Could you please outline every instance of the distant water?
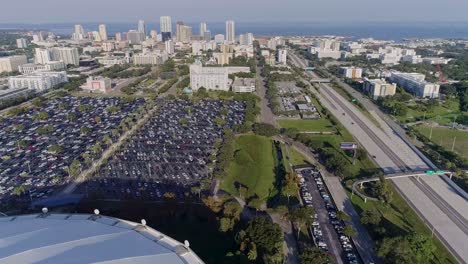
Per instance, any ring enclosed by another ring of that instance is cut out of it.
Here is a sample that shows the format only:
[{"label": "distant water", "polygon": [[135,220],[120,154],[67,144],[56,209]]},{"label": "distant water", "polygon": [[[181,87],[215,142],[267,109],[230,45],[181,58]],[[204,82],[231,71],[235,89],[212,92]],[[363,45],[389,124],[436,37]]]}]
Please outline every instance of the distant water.
[{"label": "distant water", "polygon": [[[250,32],[256,35],[336,35],[352,37],[353,39],[372,37],[376,39],[391,40],[399,41],[405,38],[445,38],[468,39],[468,22],[439,22],[435,23],[427,22],[417,22],[413,23],[405,22],[390,23],[374,22],[340,23],[312,22],[302,23],[298,22],[274,23],[254,23],[236,22],[236,34],[240,34]],[[9,29],[48,30],[61,35],[67,35],[72,34],[74,23],[57,23],[55,24],[0,24],[0,29]],[[109,35],[118,32],[124,32],[137,27],[136,23],[106,23]],[[224,34],[225,30],[225,26],[224,22],[208,22],[208,27],[211,31],[213,36],[220,33]],[[86,31],[97,30],[98,23],[81,23]],[[148,22],[147,27],[148,31],[152,29],[159,31],[159,24]],[[198,34],[198,23],[185,23],[192,26],[194,34]],[[175,26],[173,28],[175,32]]]}]

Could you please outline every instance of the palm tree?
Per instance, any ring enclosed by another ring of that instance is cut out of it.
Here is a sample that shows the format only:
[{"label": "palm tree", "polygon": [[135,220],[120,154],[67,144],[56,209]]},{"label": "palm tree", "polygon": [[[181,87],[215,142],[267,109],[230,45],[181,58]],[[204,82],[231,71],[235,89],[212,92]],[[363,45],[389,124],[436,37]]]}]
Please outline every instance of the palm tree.
[{"label": "palm tree", "polygon": [[313,220],[311,216],[315,213],[314,209],[310,207],[301,207],[293,209],[289,215],[289,219],[294,223],[295,223],[298,229],[298,238],[300,233],[301,227],[301,225],[305,225],[307,226],[311,224]]}]

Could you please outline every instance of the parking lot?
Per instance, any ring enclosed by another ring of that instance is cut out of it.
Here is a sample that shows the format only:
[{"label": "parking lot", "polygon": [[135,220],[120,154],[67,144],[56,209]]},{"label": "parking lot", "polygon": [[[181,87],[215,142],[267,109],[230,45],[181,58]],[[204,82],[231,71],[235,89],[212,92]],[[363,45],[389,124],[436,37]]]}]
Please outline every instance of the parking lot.
[{"label": "parking lot", "polygon": [[201,179],[208,177],[212,156],[215,152],[214,145],[216,140],[220,140],[223,134],[223,128],[231,128],[235,125],[244,123],[245,106],[243,102],[232,101],[206,100],[195,102],[179,101],[164,101],[155,115],[105,164],[89,181],[79,188],[79,192],[94,193],[108,199],[118,199],[143,198],[151,200],[159,200],[166,193],[173,193],[178,199],[190,194],[191,187],[199,185]]},{"label": "parking lot", "polygon": [[3,203],[14,195],[22,193],[17,199],[32,200],[46,198],[58,188],[70,181],[69,170],[71,163],[75,160],[80,162],[81,170],[87,167],[84,157],[93,155],[90,149],[97,142],[103,140],[104,134],[115,140],[118,134],[112,133],[129,114],[137,110],[146,101],[142,99],[137,99],[133,101],[125,101],[119,98],[100,98],[65,96],[60,98],[49,99],[37,107],[31,107],[24,112],[13,117],[0,118],[0,199]]},{"label": "parking lot", "polygon": [[343,234],[344,223],[337,218],[337,209],[332,200],[329,192],[324,184],[320,173],[312,168],[304,168],[295,170],[300,180],[300,191],[303,202],[305,206],[309,206],[314,208],[316,213],[313,217],[314,221],[310,230],[314,238],[314,242],[321,250],[330,252],[335,256],[341,256],[337,259],[337,263],[346,263],[353,264],[358,263],[358,258],[349,237]]}]

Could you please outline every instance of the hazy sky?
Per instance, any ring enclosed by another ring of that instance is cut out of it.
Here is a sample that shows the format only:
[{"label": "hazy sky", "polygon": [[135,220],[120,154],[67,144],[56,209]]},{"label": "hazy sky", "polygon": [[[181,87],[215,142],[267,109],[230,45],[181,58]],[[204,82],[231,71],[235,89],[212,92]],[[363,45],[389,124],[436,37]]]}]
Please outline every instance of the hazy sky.
[{"label": "hazy sky", "polygon": [[224,0],[0,0],[0,22],[22,23],[73,22],[127,22],[142,19],[149,21],[158,21],[160,15],[170,15],[174,20],[183,20],[189,22],[202,21],[223,21],[229,18],[244,22],[263,21],[268,22],[279,21],[329,21],[333,22],[372,21],[468,21],[468,0],[232,0],[228,1]]}]

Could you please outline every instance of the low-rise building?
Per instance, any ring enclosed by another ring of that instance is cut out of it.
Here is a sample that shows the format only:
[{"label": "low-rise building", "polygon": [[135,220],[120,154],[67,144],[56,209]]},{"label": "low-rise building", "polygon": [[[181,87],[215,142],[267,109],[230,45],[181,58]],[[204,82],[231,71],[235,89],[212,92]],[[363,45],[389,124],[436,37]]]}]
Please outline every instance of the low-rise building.
[{"label": "low-rise building", "polygon": [[19,71],[23,74],[30,74],[34,72],[41,71],[61,71],[66,69],[66,66],[64,62],[60,61],[50,61],[46,64],[31,64],[33,63],[25,64],[19,66]]},{"label": "low-rise building", "polygon": [[236,78],[233,83],[232,87],[232,91],[236,93],[250,93],[255,91],[256,89],[256,79],[254,78]]},{"label": "low-rise building", "polygon": [[106,93],[112,89],[112,84],[111,79],[100,76],[96,77],[91,76],[87,78],[87,81],[85,85],[81,86],[82,89],[86,91],[93,92],[97,92]]},{"label": "low-rise building", "polygon": [[190,65],[190,78],[191,90],[196,91],[202,87],[206,88],[208,90],[216,90],[229,91],[228,67],[205,67],[198,61],[194,64]]},{"label": "low-rise building", "polygon": [[39,91],[43,91],[51,88],[61,83],[68,82],[68,78],[66,72],[62,71],[63,72],[37,72],[27,75],[9,77],[9,85],[10,89],[23,88],[33,89]]},{"label": "low-rise building", "polygon": [[19,70],[19,66],[27,63],[27,57],[24,55],[14,55],[16,56],[12,56],[4,57],[0,58],[0,73],[5,72],[14,72]]},{"label": "low-rise building", "polygon": [[384,79],[366,79],[364,82],[363,87],[364,91],[370,95],[374,100],[376,100],[380,97],[389,96],[394,95],[396,92],[396,84],[394,83],[391,84],[386,82]]},{"label": "low-rise building", "polygon": [[128,63],[125,57],[118,57],[112,56],[114,57],[103,57],[97,58],[99,63],[103,65],[108,65],[112,66],[113,65],[120,65]]},{"label": "low-rise building", "polygon": [[162,64],[166,61],[168,60],[168,56],[167,52],[163,51],[157,51],[155,52],[134,54],[133,59],[134,65],[158,65]]},{"label": "low-rise building", "polygon": [[343,77],[351,79],[358,79],[362,78],[362,68],[354,67],[340,67],[340,71],[342,75],[343,73]]},{"label": "low-rise building", "polygon": [[390,78],[391,81],[394,82],[416,96],[422,98],[437,98],[439,95],[439,91],[440,85],[432,83],[425,81],[425,75],[418,73],[404,73],[395,71],[391,73]]}]

